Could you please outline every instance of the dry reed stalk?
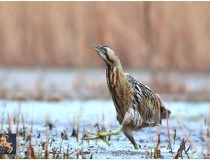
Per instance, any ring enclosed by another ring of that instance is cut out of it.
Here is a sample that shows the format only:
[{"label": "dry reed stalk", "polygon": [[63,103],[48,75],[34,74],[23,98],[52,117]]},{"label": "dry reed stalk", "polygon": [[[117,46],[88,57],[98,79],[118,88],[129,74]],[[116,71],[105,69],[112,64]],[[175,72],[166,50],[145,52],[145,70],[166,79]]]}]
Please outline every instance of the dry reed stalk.
[{"label": "dry reed stalk", "polygon": [[178,114],[177,116],[177,121],[179,125],[179,127],[188,141],[190,144],[193,150],[193,153],[196,153],[197,152],[197,148],[190,137],[189,134],[184,127],[180,116]]},{"label": "dry reed stalk", "polygon": [[21,137],[17,136],[16,139],[16,154],[15,158],[18,159],[20,159],[19,149],[20,147],[20,139],[19,138]]},{"label": "dry reed stalk", "polygon": [[[184,140],[184,137],[183,139],[178,150],[176,155],[175,155],[174,159],[178,159],[180,156],[183,160],[182,152],[186,150],[185,146],[186,142],[186,140]],[[187,156],[188,156],[188,155],[187,154]]]},{"label": "dry reed stalk", "polygon": [[32,113],[31,126],[30,132],[32,136],[33,133],[33,113]]},{"label": "dry reed stalk", "polygon": [[21,101],[19,101],[18,107],[18,111],[16,115],[16,136],[19,137],[20,136],[19,131],[20,115],[21,115]]},{"label": "dry reed stalk", "polygon": [[173,130],[173,135],[174,145],[175,147],[176,135],[176,129]]},{"label": "dry reed stalk", "polygon": [[47,142],[45,150],[44,158],[47,159],[49,159],[49,155],[48,146],[48,142]]},{"label": "dry reed stalk", "polygon": [[160,128],[160,123],[158,126],[158,136],[157,149],[157,156],[155,157],[160,158],[161,154],[160,145],[160,137],[161,133]]},{"label": "dry reed stalk", "polygon": [[5,105],[2,113],[1,120],[1,126],[0,133],[4,133],[4,116],[6,105]]},{"label": "dry reed stalk", "polygon": [[[24,118],[23,114],[21,114],[22,119],[21,117],[22,126],[24,134],[25,134],[26,134],[26,130]],[[26,135],[24,135],[24,136],[25,136]]]},{"label": "dry reed stalk", "polygon": [[105,121],[105,115],[103,111],[102,116],[102,132],[106,132]]},{"label": "dry reed stalk", "polygon": [[170,130],[168,120],[168,110],[166,110],[166,117],[167,127],[167,131],[169,142],[169,146],[171,154],[173,155],[173,152],[171,143],[170,134]]},{"label": "dry reed stalk", "polygon": [[45,150],[44,158],[47,159],[49,158],[48,144],[49,142],[49,128],[50,118],[49,113],[47,113],[45,123],[46,123],[46,127],[45,131],[46,137]]},{"label": "dry reed stalk", "polygon": [[160,158],[161,154],[160,145],[160,138],[161,130],[160,132],[161,118],[160,108],[159,106],[158,113],[160,115],[158,119],[158,134],[157,139],[158,137],[157,144],[157,145],[154,151],[154,158],[156,159]]},{"label": "dry reed stalk", "polygon": [[27,146],[27,150],[25,152],[25,159],[29,159],[30,153],[30,148],[31,147]]},{"label": "dry reed stalk", "polygon": [[30,144],[30,149],[31,149],[30,153],[30,157],[33,159],[37,159],[35,155],[34,149]]},{"label": "dry reed stalk", "polygon": [[12,133],[12,122],[11,118],[9,114],[9,112],[7,112],[7,116],[8,128],[8,132],[9,134]]},{"label": "dry reed stalk", "polygon": [[48,140],[49,133],[49,129],[50,117],[48,112],[47,111],[45,122],[46,127],[45,131],[47,139]]},{"label": "dry reed stalk", "polygon": [[79,136],[79,134],[81,122],[81,115],[82,109],[80,107],[80,111],[77,118],[77,124],[76,137],[77,143],[79,139],[78,134]]},{"label": "dry reed stalk", "polygon": [[[160,100],[161,104],[166,110],[166,119],[167,127],[167,131],[169,142],[169,146],[171,154],[173,155],[172,145],[171,144],[170,131],[168,120],[169,117],[168,110],[165,106],[163,102],[163,101],[159,95],[158,93],[157,95]],[[159,110],[160,110],[160,109],[159,108]]]}]

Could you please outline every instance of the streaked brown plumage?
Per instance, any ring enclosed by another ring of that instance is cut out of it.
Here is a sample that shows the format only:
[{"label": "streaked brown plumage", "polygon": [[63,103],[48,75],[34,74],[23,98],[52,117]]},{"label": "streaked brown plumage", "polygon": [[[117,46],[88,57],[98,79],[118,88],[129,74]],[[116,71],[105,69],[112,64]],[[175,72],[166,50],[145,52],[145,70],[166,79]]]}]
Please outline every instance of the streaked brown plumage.
[{"label": "streaked brown plumage", "polygon": [[[127,138],[131,141],[135,148],[138,149],[138,146],[135,141],[133,137],[133,131],[136,131],[144,127],[152,126],[156,126],[161,120],[166,117],[166,110],[170,115],[170,112],[164,106],[160,96],[156,94],[151,90],[140,82],[136,81],[133,77],[126,73],[124,73],[122,66],[119,59],[117,55],[110,47],[106,46],[92,46],[98,52],[99,56],[103,59],[107,66],[106,73],[108,87],[114,103],[116,110],[117,115],[117,119],[121,126],[118,130],[111,132],[97,133],[97,134],[90,132],[88,133],[95,135],[99,137],[118,134],[122,130]],[[96,137],[91,139],[97,139]]]}]

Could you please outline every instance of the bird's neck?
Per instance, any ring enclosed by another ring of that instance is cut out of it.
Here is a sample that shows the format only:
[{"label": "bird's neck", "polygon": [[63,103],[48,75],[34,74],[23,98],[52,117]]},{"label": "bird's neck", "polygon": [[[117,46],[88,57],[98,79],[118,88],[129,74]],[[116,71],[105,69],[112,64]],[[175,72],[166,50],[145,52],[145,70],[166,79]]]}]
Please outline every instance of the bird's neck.
[{"label": "bird's neck", "polygon": [[124,72],[121,64],[119,63],[113,65],[107,66],[107,71],[106,69],[107,75],[106,73],[108,84],[109,86],[109,84],[116,85],[122,80],[123,80],[125,76],[124,77]]},{"label": "bird's neck", "polygon": [[130,105],[130,93],[131,91],[129,82],[128,82],[121,65],[113,65],[111,66],[107,66],[106,74],[107,80],[107,84],[111,95],[114,102],[117,113],[121,113],[124,114],[124,113]]}]

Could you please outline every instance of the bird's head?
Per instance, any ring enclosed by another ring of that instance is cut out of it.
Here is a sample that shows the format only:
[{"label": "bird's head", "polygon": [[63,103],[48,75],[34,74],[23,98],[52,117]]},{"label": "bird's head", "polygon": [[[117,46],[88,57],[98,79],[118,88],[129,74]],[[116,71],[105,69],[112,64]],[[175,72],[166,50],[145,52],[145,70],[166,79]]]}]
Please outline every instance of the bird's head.
[{"label": "bird's head", "polygon": [[100,57],[104,60],[107,65],[112,65],[118,63],[119,61],[117,54],[113,51],[110,47],[102,45],[93,45],[92,48],[97,51]]}]

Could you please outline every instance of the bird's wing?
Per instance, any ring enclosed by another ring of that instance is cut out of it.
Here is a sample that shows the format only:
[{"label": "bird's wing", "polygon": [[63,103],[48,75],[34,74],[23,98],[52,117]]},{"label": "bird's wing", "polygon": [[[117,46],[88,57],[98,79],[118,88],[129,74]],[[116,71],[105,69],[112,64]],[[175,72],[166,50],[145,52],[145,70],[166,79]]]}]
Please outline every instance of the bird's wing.
[{"label": "bird's wing", "polygon": [[141,83],[133,78],[130,74],[126,73],[125,75],[126,75],[128,81],[129,81],[133,88],[135,93],[137,94],[144,95],[144,93],[146,97],[151,98],[157,98],[155,93],[147,86],[146,86],[142,83]]},{"label": "bird's wing", "polygon": [[138,111],[142,117],[144,122],[147,123],[153,123],[157,122],[159,116],[158,115],[158,106],[160,106],[159,100],[158,99],[155,93],[148,87],[134,79],[132,76],[127,73],[125,75],[127,78],[132,87],[134,92],[133,95],[133,102],[135,105]]},{"label": "bird's wing", "polygon": [[[155,117],[155,122],[159,116],[157,116],[159,111],[159,106],[161,114],[160,112],[161,119],[165,119],[166,118],[167,110],[168,112],[168,117],[171,113],[171,111],[167,109],[166,108],[163,103],[163,102],[158,94],[156,94],[148,87],[134,79],[132,76],[127,73],[125,74],[128,80],[132,86],[134,90],[134,102],[137,103],[138,108],[140,113],[141,114],[145,115],[146,114],[142,112],[144,111],[148,113],[152,113],[156,118]],[[150,114],[149,114],[147,115],[152,115]],[[145,119],[147,119],[146,116]]]}]

